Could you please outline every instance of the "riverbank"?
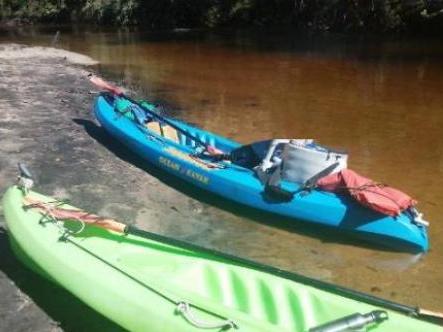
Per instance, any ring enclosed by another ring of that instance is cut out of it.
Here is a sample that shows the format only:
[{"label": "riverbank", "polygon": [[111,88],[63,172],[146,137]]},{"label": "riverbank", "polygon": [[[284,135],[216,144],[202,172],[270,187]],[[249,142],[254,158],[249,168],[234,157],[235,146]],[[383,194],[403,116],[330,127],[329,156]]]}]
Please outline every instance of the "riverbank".
[{"label": "riverbank", "polygon": [[[61,50],[39,47],[26,47],[14,44],[0,44],[0,71],[2,78],[0,85],[1,96],[0,111],[0,139],[2,143],[0,147],[0,190],[1,194],[15,181],[17,161],[25,161],[38,176],[38,188],[48,193],[64,193],[66,178],[75,178],[80,184],[89,182],[83,167],[77,163],[84,159],[78,156],[78,149],[85,145],[85,133],[71,118],[87,115],[91,96],[85,78],[89,71],[80,66],[95,65],[95,61],[86,56]],[[0,331],[56,331],[65,330],[66,321],[70,317],[75,323],[66,330],[87,330],[91,321],[103,323],[103,319],[65,292],[27,270],[16,260],[9,246],[3,218],[0,216],[0,307]],[[70,174],[66,173],[62,175],[62,169],[71,169]],[[80,314],[84,315],[84,319],[72,319]]]},{"label": "riverbank", "polygon": [[35,23],[53,24],[68,23],[74,24],[85,23],[120,26],[138,26],[144,29],[221,28],[258,27],[262,28],[279,27],[291,27],[310,32],[343,32],[347,33],[402,32],[423,32],[427,34],[438,34],[442,27],[443,7],[441,2],[429,2],[418,0],[404,2],[383,0],[367,2],[329,1],[297,1],[284,0],[263,2],[238,0],[230,1],[200,1],[196,2],[178,1],[142,1],[138,0],[124,1],[90,1],[60,2],[45,1],[31,2],[8,1],[0,7],[0,26],[16,26]]},{"label": "riverbank", "polygon": [[[36,190],[46,194],[68,198],[76,205],[100,214],[114,217],[126,222],[136,222],[142,227],[155,230],[155,221],[187,220],[187,226],[176,226],[190,229],[204,220],[202,204],[165,185],[142,169],[127,163],[124,155],[95,124],[90,109],[96,92],[87,80],[97,61],[86,56],[58,49],[39,47],[28,47],[12,44],[0,44],[1,101],[0,106],[0,194],[15,182],[18,161],[25,162],[37,178]],[[14,256],[9,246],[3,216],[0,214],[0,331],[121,331],[118,327],[87,307],[68,293],[24,268]],[[117,159],[113,153],[123,156]],[[147,224],[151,220],[154,224]]]}]

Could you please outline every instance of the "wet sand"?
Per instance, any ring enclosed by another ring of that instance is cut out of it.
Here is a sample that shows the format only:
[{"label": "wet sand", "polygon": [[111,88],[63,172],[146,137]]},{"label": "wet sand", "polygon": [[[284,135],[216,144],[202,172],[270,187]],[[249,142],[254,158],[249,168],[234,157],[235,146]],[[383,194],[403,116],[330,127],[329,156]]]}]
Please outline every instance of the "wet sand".
[{"label": "wet sand", "polygon": [[[90,104],[92,97],[89,93],[90,87],[85,78],[88,73],[84,66],[96,63],[91,59],[85,56],[59,50],[40,48],[27,48],[17,45],[0,44],[0,71],[2,78],[0,85],[0,193],[15,182],[17,171],[16,165],[20,161],[25,162],[36,175],[38,182],[37,189],[46,193],[69,197],[79,203],[90,202],[89,207],[93,209],[104,209],[106,200],[101,193],[105,184],[111,183],[118,171],[118,161],[114,162],[115,167],[106,168],[110,160],[104,148],[100,154],[100,145],[90,138],[81,125],[73,121],[77,118],[90,119]],[[68,293],[24,268],[13,255],[9,246],[2,214],[0,220],[0,331],[66,331],[97,330],[120,331],[118,327],[98,315]],[[89,163],[87,158],[95,158],[95,166]],[[86,194],[89,199],[79,199]],[[91,173],[91,166],[96,170]],[[122,188],[123,192],[130,189]]]},{"label": "wet sand", "polygon": [[[0,193],[15,182],[18,161],[25,162],[37,179],[36,191],[70,199],[73,204],[103,215],[112,216],[126,222],[134,222],[140,213],[145,221],[149,215],[164,220],[175,218],[178,214],[184,219],[202,223],[195,215],[200,215],[202,210],[201,204],[165,185],[142,169],[125,161],[130,157],[117,145],[113,145],[106,134],[95,124],[90,110],[95,93],[86,78],[90,72],[86,66],[94,63],[91,59],[59,50],[32,48],[1,44],[0,49],[0,71],[2,78],[0,85],[0,142]],[[34,274],[21,265],[13,255],[9,246],[2,214],[0,220],[0,331],[120,331],[121,329],[87,307],[68,293]],[[114,153],[119,154],[122,158],[116,158]],[[138,160],[131,160],[137,166]]]}]

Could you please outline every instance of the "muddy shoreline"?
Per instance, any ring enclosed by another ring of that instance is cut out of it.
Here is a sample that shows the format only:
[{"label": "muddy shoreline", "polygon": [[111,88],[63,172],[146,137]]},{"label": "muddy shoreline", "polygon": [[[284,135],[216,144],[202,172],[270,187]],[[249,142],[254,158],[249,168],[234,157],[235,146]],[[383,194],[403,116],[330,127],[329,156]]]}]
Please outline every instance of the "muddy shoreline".
[{"label": "muddy shoreline", "polygon": [[[64,189],[74,185],[91,186],[91,182],[82,148],[91,144],[85,131],[71,119],[78,117],[92,119],[89,111],[92,98],[89,86],[85,78],[88,72],[86,65],[94,65],[94,61],[88,57],[60,50],[37,47],[26,47],[18,45],[2,44],[0,48],[0,71],[2,78],[0,85],[1,101],[0,112],[2,116],[0,122],[0,190],[1,194],[15,181],[17,161],[25,161],[38,177],[38,189],[49,194],[67,195]],[[72,331],[105,329],[111,331],[121,331],[118,327],[88,308],[70,294],[24,268],[12,253],[4,226],[3,216],[0,215],[0,249],[2,257],[0,261],[0,331]],[[91,196],[91,206],[100,207],[104,201],[94,189],[85,189]],[[105,182],[106,174],[102,174],[101,179]]]},{"label": "muddy shoreline", "polygon": [[[91,109],[96,92],[88,81],[88,75],[96,69],[95,61],[85,56],[57,49],[6,44],[0,44],[0,72],[3,78],[0,84],[0,115],[0,193],[4,193],[7,188],[15,182],[18,161],[25,162],[37,178],[36,190],[45,194],[68,198],[74,205],[130,223],[137,222],[140,226],[156,231],[156,224],[142,224],[148,220],[191,220],[195,223],[201,223],[205,218],[202,204],[165,185],[161,181],[145,172],[138,160],[125,161],[132,158],[119,145],[115,145],[95,122]],[[2,257],[0,261],[0,331],[122,331],[119,327],[86,306],[67,292],[29,271],[14,256],[9,245],[3,217],[0,210],[0,249]]]}]

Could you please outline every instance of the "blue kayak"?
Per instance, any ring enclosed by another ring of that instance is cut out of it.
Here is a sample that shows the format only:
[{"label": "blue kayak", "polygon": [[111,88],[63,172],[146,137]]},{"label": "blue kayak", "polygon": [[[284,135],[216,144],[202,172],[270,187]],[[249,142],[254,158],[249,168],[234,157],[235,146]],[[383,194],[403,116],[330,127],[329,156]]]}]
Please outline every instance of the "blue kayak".
[{"label": "blue kayak", "polygon": [[[241,144],[169,117],[166,123],[154,120],[144,123],[140,122],[137,112],[130,112],[131,106],[136,106],[110,94],[101,94],[96,100],[94,109],[96,117],[102,126],[108,133],[151,164],[202,189],[244,205],[293,219],[297,222],[302,221],[329,227],[360,238],[402,251],[424,252],[429,249],[427,226],[416,222],[412,214],[405,212],[395,217],[387,216],[360,205],[346,194],[337,194],[314,189],[308,191],[300,190],[300,184],[282,180],[281,186],[286,190],[295,193],[289,201],[278,201],[270,200],[265,193],[265,188],[253,169],[225,161],[215,161],[201,152],[201,146],[191,137],[227,153],[239,148]],[[156,106],[147,102],[142,105],[154,112]],[[122,111],[121,103],[126,104],[126,111]]]}]

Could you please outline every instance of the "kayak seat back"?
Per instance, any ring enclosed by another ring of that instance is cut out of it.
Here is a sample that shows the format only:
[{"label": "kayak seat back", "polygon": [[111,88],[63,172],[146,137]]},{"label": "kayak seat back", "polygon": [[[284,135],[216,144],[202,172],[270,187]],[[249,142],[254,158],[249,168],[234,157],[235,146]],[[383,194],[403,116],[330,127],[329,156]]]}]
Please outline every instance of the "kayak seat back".
[{"label": "kayak seat back", "polygon": [[163,125],[161,128],[163,136],[179,144],[180,143],[178,131],[169,125]]},{"label": "kayak seat back", "polygon": [[166,124],[160,124],[159,122],[155,121],[151,121],[146,124],[146,128],[150,131],[160,136],[162,136],[175,142],[180,144],[179,134],[177,130],[170,126]]},{"label": "kayak seat back", "polygon": [[[157,121],[151,121],[146,124],[146,128],[150,131],[160,136],[162,136],[181,145],[186,146],[193,148],[197,147],[197,143],[191,138],[189,136],[179,132],[179,131],[169,125],[165,124],[161,124]],[[216,143],[215,138],[211,136],[204,133],[198,133],[194,131],[191,131],[184,129],[185,132],[189,133],[190,136],[193,136],[199,139],[203,142],[208,144],[216,148]]]},{"label": "kayak seat back", "polygon": [[159,122],[155,121],[151,121],[146,124],[146,128],[150,131],[156,134],[161,136],[161,133],[160,126]]}]

